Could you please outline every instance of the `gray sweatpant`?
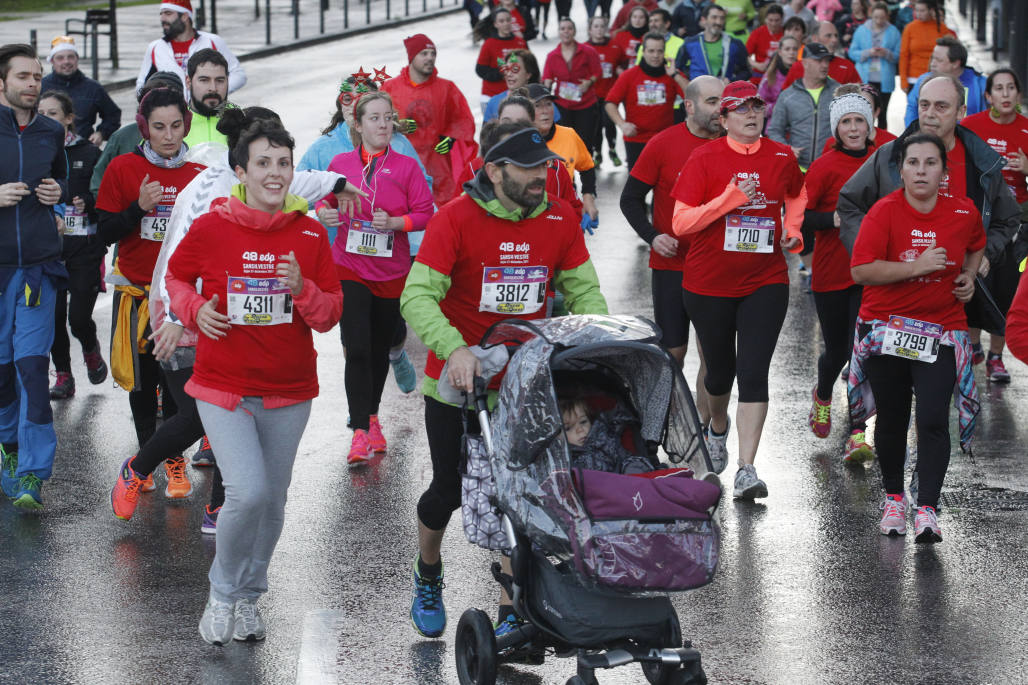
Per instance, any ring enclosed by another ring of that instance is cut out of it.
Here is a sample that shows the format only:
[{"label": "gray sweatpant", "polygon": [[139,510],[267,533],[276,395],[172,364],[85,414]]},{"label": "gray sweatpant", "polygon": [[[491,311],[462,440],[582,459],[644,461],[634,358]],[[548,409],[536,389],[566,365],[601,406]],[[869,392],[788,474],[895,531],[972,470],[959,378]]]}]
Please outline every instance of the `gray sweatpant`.
[{"label": "gray sweatpant", "polygon": [[267,590],[267,569],[284,524],[284,511],[297,448],[310,415],[311,401],[274,409],[265,409],[261,397],[246,397],[233,412],[198,399],[197,408],[223,476],[226,499],[218,517],[215,557],[209,573],[211,595],[219,601],[233,602],[241,598],[256,598]]}]

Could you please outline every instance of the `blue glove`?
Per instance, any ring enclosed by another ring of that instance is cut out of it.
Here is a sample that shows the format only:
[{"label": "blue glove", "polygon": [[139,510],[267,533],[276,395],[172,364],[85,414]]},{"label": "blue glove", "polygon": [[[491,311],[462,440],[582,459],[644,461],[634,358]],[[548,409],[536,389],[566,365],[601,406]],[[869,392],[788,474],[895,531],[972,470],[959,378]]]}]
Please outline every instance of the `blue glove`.
[{"label": "blue glove", "polygon": [[581,224],[582,232],[587,232],[592,236],[594,233],[594,229],[598,228],[598,218],[593,218],[587,213],[583,213]]}]

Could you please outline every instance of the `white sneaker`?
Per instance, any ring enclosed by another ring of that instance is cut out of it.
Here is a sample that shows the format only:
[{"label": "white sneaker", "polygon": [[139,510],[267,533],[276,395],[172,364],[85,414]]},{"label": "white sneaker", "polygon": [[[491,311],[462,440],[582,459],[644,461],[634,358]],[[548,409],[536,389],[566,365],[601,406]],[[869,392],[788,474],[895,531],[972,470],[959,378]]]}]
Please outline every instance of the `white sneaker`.
[{"label": "white sneaker", "polygon": [[915,518],[915,542],[920,543],[935,543],[943,541],[941,530],[938,522],[936,510],[930,506],[919,506]]},{"label": "white sneaker", "polygon": [[758,477],[755,468],[752,464],[747,464],[739,469],[735,477],[733,497],[737,499],[750,500],[767,497],[768,493],[766,483]]},{"label": "white sneaker", "polygon": [[895,536],[906,535],[906,522],[905,518],[907,509],[905,498],[902,497],[897,500],[887,496],[881,505],[882,515],[880,522],[880,531],[882,535]]},{"label": "white sneaker", "polygon": [[710,426],[706,433],[706,442],[712,468],[713,471],[718,474],[722,473],[728,465],[729,457],[727,446],[727,439],[730,431],[731,423],[730,418],[726,418],[726,427],[723,435],[716,435]]},{"label": "white sneaker", "polygon": [[235,627],[233,635],[234,639],[240,641],[252,641],[266,639],[266,628],[255,599],[240,599],[235,603],[234,610]]},{"label": "white sneaker", "polygon": [[233,603],[223,602],[209,596],[204,613],[199,624],[199,632],[204,641],[210,644],[221,646],[230,642],[233,636],[235,620]]}]

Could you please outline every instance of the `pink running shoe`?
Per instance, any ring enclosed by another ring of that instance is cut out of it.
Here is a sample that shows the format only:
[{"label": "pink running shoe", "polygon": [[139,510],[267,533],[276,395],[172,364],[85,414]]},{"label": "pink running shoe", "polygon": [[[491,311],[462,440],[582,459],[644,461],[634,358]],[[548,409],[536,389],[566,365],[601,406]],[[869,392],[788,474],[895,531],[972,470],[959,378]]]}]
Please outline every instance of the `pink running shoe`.
[{"label": "pink running shoe", "polygon": [[881,506],[882,511],[882,515],[880,523],[880,530],[881,534],[891,536],[906,535],[906,528],[905,517],[907,508],[905,499],[903,495],[887,495]]},{"label": "pink running shoe", "polygon": [[366,462],[372,459],[374,455],[374,451],[371,445],[368,432],[357,428],[354,432],[350,448],[347,459],[348,464],[352,466]]},{"label": "pink running shoe", "polygon": [[371,415],[369,423],[368,436],[371,447],[374,452],[379,453],[385,452],[387,448],[387,444],[383,434],[381,428],[377,415]]},{"label": "pink running shoe", "polygon": [[999,383],[1009,383],[1011,379],[1009,372],[1006,369],[1003,360],[1001,356],[990,356],[986,362],[987,377],[989,381]]},{"label": "pink running shoe", "polygon": [[915,542],[920,543],[937,543],[942,541],[941,529],[939,525],[935,508],[930,506],[919,506],[915,518]]},{"label": "pink running shoe", "polygon": [[824,404],[817,398],[816,385],[812,392],[812,404],[808,418],[808,424],[815,435],[819,438],[823,439],[828,437],[831,431],[831,400]]}]

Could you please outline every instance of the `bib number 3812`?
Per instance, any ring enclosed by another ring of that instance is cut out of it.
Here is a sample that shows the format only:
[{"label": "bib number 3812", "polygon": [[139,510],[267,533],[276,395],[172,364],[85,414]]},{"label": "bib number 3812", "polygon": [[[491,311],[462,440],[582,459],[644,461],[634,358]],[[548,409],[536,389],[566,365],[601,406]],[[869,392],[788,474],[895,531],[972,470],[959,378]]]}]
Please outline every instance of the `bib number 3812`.
[{"label": "bib number 3812", "polygon": [[486,311],[495,313],[521,315],[534,313],[540,310],[545,303],[548,274],[548,268],[544,266],[528,266],[524,267],[486,267],[483,271],[483,279],[479,311]]},{"label": "bib number 3812", "polygon": [[292,322],[293,303],[290,289],[273,278],[228,277],[228,313],[231,325],[274,325]]},{"label": "bib number 3812", "polygon": [[882,346],[882,354],[929,363],[936,361],[943,329],[941,325],[896,315],[891,315],[886,323]]}]

